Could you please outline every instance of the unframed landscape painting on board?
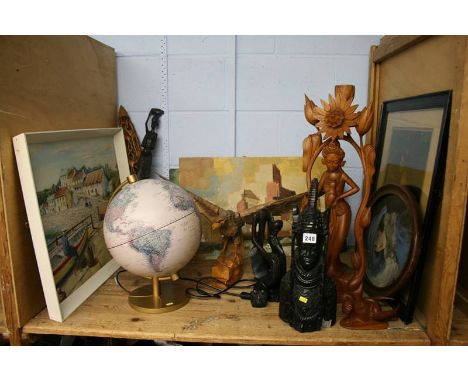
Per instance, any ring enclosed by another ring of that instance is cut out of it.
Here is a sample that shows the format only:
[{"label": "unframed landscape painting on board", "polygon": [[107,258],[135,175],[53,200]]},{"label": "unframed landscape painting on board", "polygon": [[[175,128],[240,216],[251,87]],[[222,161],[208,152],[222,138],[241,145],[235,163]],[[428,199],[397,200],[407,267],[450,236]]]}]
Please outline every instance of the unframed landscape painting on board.
[{"label": "unframed landscape painting on board", "polygon": [[[306,184],[305,175],[302,171],[302,157],[207,157],[203,158],[179,158],[179,185],[223,208],[239,212],[244,209],[249,208],[267,202],[306,192]],[[219,242],[219,236],[211,231],[210,225],[203,221],[203,240]],[[284,222],[283,236],[290,234],[290,212],[286,211],[281,217]],[[313,177],[319,178],[325,168],[319,159],[313,169]]]}]

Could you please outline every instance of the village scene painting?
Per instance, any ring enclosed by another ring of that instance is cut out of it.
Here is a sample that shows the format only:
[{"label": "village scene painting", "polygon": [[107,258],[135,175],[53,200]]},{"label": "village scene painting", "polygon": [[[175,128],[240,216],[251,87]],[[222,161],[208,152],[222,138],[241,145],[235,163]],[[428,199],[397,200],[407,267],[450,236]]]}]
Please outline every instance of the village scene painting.
[{"label": "village scene painting", "polygon": [[102,232],[102,222],[110,196],[120,182],[112,136],[91,139],[31,144],[29,148],[39,207],[51,265],[59,301],[63,301],[94,274],[112,259],[106,247]]},{"label": "village scene painting", "polygon": [[[223,208],[238,212],[265,203],[302,193],[306,191],[306,178],[302,168],[302,157],[218,157],[206,158],[179,158],[179,170],[171,174],[171,180],[178,181],[181,186]],[[221,242],[221,237],[217,231],[212,231],[208,220],[202,218],[202,240],[206,242]],[[283,228],[278,236],[286,238],[291,236],[292,215],[290,211],[285,211],[284,215],[277,217],[283,220]],[[324,168],[320,161],[318,161],[313,170],[313,176],[319,177]],[[250,226],[243,226],[245,237],[249,238]]]}]

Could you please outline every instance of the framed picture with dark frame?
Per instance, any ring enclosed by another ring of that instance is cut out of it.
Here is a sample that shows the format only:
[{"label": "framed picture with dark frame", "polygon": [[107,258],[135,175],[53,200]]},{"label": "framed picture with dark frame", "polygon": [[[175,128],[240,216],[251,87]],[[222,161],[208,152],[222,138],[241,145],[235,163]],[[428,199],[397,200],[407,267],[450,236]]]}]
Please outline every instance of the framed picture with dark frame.
[{"label": "framed picture with dark frame", "polygon": [[[410,278],[406,281],[406,285],[397,291],[393,291],[392,296],[399,307],[398,314],[405,323],[411,322],[413,318],[416,300],[420,282],[425,253],[427,252],[433,225],[434,216],[441,197],[446,157],[452,91],[448,90],[440,92],[383,102],[376,147],[376,159],[375,166],[376,170],[373,181],[373,192],[386,185],[393,184],[404,186],[414,194],[418,204],[422,223],[422,233],[420,243],[421,256]],[[376,292],[368,289],[371,294]]]}]

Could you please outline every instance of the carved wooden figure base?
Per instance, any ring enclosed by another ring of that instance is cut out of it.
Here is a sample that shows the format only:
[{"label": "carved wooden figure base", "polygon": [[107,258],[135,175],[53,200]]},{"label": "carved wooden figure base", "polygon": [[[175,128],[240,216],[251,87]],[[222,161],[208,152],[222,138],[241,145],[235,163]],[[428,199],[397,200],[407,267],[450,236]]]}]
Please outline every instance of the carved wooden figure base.
[{"label": "carved wooden figure base", "polygon": [[358,330],[380,330],[387,329],[389,325],[387,322],[377,321],[369,319],[363,319],[358,316],[354,317],[345,317],[340,321],[340,325],[344,328]]},{"label": "carved wooden figure base", "polygon": [[389,327],[387,321],[395,318],[395,312],[392,310],[383,311],[378,301],[368,298],[363,297],[362,285],[354,292],[343,295],[342,312],[348,315],[340,321],[340,325],[345,328],[352,329],[370,330],[385,329]]}]

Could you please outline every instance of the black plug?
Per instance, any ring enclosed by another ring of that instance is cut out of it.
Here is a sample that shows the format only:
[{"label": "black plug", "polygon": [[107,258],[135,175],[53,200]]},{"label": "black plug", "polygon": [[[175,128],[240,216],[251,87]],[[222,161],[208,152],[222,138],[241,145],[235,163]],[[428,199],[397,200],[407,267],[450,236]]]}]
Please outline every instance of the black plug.
[{"label": "black plug", "polygon": [[240,298],[250,300],[252,307],[259,308],[265,307],[268,302],[268,297],[269,295],[267,286],[262,282],[257,282],[254,287],[253,291],[249,293],[247,292],[240,292]]}]

